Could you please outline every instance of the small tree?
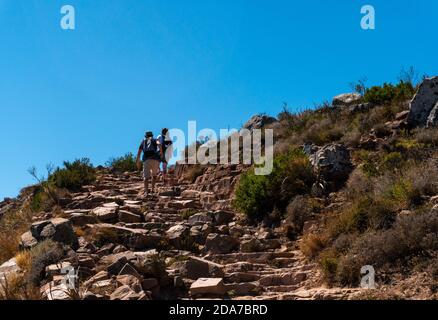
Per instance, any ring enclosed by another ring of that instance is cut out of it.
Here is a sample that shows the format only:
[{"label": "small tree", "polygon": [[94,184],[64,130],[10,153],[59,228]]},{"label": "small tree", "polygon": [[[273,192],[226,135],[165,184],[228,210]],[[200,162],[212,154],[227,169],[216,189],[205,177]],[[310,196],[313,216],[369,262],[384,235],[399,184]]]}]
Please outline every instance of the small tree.
[{"label": "small tree", "polygon": [[34,166],[28,169],[28,173],[32,176],[43,189],[43,190],[57,205],[59,202],[59,198],[54,185],[48,181],[48,177],[49,177],[53,174],[54,168],[53,164],[48,164],[46,165],[47,177],[43,176],[39,176],[36,167]]},{"label": "small tree", "polygon": [[358,93],[363,96],[367,90],[366,81],[367,83],[367,79],[368,78],[364,77],[355,82],[351,82],[350,85],[350,86],[353,91]]}]

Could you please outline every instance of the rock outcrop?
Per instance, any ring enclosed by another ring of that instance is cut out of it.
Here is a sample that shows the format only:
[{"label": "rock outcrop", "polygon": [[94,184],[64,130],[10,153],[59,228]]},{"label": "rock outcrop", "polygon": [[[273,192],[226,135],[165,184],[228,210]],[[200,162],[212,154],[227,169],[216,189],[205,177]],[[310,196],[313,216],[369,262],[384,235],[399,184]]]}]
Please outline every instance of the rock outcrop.
[{"label": "rock outcrop", "polygon": [[426,79],[421,83],[417,92],[410,104],[410,112],[407,119],[408,123],[411,127],[420,127],[431,126],[435,125],[436,121],[436,110],[433,110],[437,107],[438,97],[438,77],[434,77]]},{"label": "rock outcrop", "polygon": [[347,147],[341,144],[332,143],[323,147],[319,147],[311,145],[304,146],[304,152],[307,154],[317,176],[318,180],[314,187],[324,193],[334,191],[342,187],[347,180],[353,168],[351,160],[350,152]]},{"label": "rock outcrop", "polygon": [[359,104],[362,100],[362,96],[358,93],[344,93],[346,94],[341,94],[333,98],[332,105],[335,107],[348,107]]},{"label": "rock outcrop", "polygon": [[48,239],[70,246],[75,249],[79,246],[78,240],[76,235],[69,220],[61,218],[54,218],[54,219],[37,222],[33,223],[30,229],[30,234],[24,234],[22,237],[22,242],[24,247],[28,247],[30,243],[31,244],[35,244],[38,242]]},{"label": "rock outcrop", "polygon": [[255,129],[260,129],[266,126],[267,125],[269,125],[278,121],[277,119],[266,115],[255,115],[243,125],[243,129],[247,129],[251,131]]}]

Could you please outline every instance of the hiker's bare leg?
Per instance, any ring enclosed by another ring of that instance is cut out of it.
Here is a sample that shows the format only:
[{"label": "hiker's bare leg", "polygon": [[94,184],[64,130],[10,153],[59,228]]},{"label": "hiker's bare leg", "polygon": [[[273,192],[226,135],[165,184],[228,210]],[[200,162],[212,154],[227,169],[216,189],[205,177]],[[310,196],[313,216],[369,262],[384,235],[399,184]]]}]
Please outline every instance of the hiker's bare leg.
[{"label": "hiker's bare leg", "polygon": [[144,180],[144,194],[147,195],[148,195],[148,180],[150,179],[146,178]]},{"label": "hiker's bare leg", "polygon": [[166,186],[167,182],[166,184],[167,170],[167,163],[165,162],[163,162],[163,182]]},{"label": "hiker's bare leg", "polygon": [[155,191],[155,182],[154,175],[152,175],[151,178],[151,192],[154,193]]}]

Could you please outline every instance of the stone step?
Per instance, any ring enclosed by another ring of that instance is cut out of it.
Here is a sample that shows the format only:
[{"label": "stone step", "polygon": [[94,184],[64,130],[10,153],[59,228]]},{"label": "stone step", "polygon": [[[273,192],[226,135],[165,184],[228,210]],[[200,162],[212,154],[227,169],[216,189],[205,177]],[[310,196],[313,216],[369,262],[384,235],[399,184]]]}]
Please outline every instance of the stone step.
[{"label": "stone step", "polygon": [[287,285],[285,286],[293,285],[297,285],[303,282],[307,279],[308,273],[304,272],[290,272],[288,273],[274,274],[262,276],[259,281],[260,285],[265,287],[274,286],[278,286]]},{"label": "stone step", "polygon": [[221,262],[222,264],[226,264],[236,262],[264,263],[271,261],[277,258],[292,258],[296,255],[292,252],[258,252],[256,253],[241,253],[221,254],[217,254],[206,257],[209,261],[210,260],[217,262]]},{"label": "stone step", "polygon": [[225,283],[241,283],[258,281],[260,279],[260,275],[259,273],[249,272],[237,272],[233,273],[224,275],[224,279]]},{"label": "stone step", "polygon": [[272,263],[274,265],[278,265],[278,266],[283,268],[286,267],[292,267],[296,265],[300,260],[301,259],[293,258],[275,258]]},{"label": "stone step", "polygon": [[266,292],[274,293],[285,292],[291,292],[296,290],[300,288],[302,286],[298,285],[281,285],[277,286],[268,286],[263,287],[263,290]]}]

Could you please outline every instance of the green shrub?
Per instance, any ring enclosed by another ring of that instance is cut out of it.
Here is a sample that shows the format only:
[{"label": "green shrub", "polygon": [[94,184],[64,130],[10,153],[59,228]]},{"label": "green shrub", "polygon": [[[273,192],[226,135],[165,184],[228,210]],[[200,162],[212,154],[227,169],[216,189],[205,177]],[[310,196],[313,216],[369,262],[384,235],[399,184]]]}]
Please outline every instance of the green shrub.
[{"label": "green shrub", "polygon": [[33,212],[37,212],[49,210],[55,204],[53,200],[48,193],[49,192],[46,192],[42,186],[38,186],[35,191],[32,197],[31,196],[30,208]]},{"label": "green shrub", "polygon": [[289,202],[296,196],[309,193],[312,185],[315,181],[313,169],[306,155],[300,149],[295,149],[284,154],[277,156],[274,161],[273,170],[271,174],[266,176],[256,176],[252,170],[243,175],[236,189],[234,204],[235,208],[245,213],[250,220],[261,220],[276,208],[283,214]]},{"label": "green shrub", "polygon": [[133,154],[132,153],[128,153],[123,156],[116,158],[111,158],[108,162],[107,160],[106,166],[110,167],[113,171],[121,173],[126,172],[133,172],[137,171],[136,160]]},{"label": "green shrub", "polygon": [[389,105],[393,103],[398,102],[412,98],[415,92],[415,89],[411,83],[400,81],[399,84],[395,85],[385,83],[383,86],[375,86],[371,88],[367,89],[364,95],[364,101],[378,105]]},{"label": "green shrub", "polygon": [[268,195],[268,179],[264,176],[256,176],[253,171],[251,171],[243,175],[240,180],[237,188],[235,194],[234,206],[246,214],[250,220],[261,219],[265,215],[267,211],[272,210],[272,204]]},{"label": "green shrub", "polygon": [[382,199],[374,199],[370,196],[364,195],[364,197],[356,200],[353,204],[346,208],[344,210],[336,219],[332,220],[328,227],[330,237],[334,239],[344,234],[359,232],[359,233],[363,233],[370,229],[382,229],[389,228],[393,223],[395,219],[395,213],[391,205],[391,203]]},{"label": "green shrub", "polygon": [[403,163],[403,158],[400,152],[393,152],[384,156],[382,163],[382,167],[387,170],[391,171],[397,168],[401,168],[400,167]]},{"label": "green shrub", "polygon": [[63,188],[67,189],[71,191],[79,191],[82,186],[89,184],[95,181],[96,177],[96,170],[87,158],[79,159],[72,162],[64,162],[64,168],[58,168],[50,175],[48,180],[53,183],[59,188]]}]

